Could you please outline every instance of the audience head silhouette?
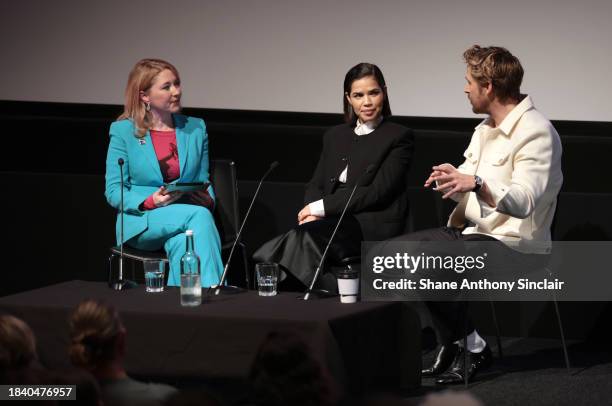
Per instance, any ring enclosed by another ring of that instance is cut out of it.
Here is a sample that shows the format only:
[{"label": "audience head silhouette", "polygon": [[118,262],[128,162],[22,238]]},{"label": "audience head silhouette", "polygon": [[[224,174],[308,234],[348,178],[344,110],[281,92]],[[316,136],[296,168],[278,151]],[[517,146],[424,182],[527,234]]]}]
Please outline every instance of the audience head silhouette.
[{"label": "audience head silhouette", "polygon": [[70,358],[73,364],[93,371],[100,367],[117,360],[122,359],[125,351],[125,330],[117,312],[112,306],[92,300],[88,300],[79,304],[72,314],[69,321],[71,342],[69,352]]},{"label": "audience head silhouette", "polygon": [[331,380],[328,373],[312,355],[312,352],[304,341],[294,333],[288,332],[272,332],[266,338],[259,349],[252,367],[250,375],[256,403],[260,405],[292,405],[297,406],[304,405],[332,405],[336,403],[336,394]]},{"label": "audience head silhouette", "polygon": [[0,369],[4,370],[29,366],[33,361],[37,360],[35,336],[29,326],[21,320],[11,315],[0,315]]}]

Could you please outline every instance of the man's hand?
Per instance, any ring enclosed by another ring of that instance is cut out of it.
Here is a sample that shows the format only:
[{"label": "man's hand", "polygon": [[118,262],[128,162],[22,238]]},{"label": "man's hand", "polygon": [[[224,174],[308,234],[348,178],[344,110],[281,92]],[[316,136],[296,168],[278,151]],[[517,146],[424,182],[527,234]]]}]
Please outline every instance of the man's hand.
[{"label": "man's hand", "polygon": [[446,163],[432,167],[432,172],[425,183],[425,187],[430,187],[435,181],[436,185],[434,190],[439,191],[443,194],[442,198],[445,199],[456,193],[463,193],[472,191],[476,185],[475,180],[473,175],[467,175],[460,172],[451,164]]},{"label": "man's hand", "polygon": [[[446,163],[432,167],[432,172],[425,183],[425,187],[429,187],[432,183],[436,183],[434,190],[439,191],[443,194],[442,198],[446,199],[457,193],[472,192],[476,184],[474,176],[461,173],[451,164]],[[490,207],[496,207],[496,203],[486,183],[484,181],[482,186],[477,193],[478,197]]]}]

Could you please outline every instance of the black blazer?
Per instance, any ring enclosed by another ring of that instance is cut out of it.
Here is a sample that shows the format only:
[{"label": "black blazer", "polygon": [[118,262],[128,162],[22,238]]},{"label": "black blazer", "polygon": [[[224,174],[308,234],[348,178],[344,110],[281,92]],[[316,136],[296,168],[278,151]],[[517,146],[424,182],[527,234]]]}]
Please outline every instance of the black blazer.
[{"label": "black blazer", "polygon": [[[414,149],[414,138],[411,130],[385,119],[371,134],[357,136],[354,132],[354,126],[346,124],[333,127],[324,134],[323,151],[311,181],[306,185],[305,204],[318,200],[323,199],[326,216],[339,216],[356,182],[370,164],[375,168],[371,173],[365,175],[357,188],[347,212],[353,214],[360,223],[365,240],[384,240],[402,233],[405,227],[408,211],[407,186],[407,176]],[[346,188],[338,189],[338,178],[348,163]]]}]

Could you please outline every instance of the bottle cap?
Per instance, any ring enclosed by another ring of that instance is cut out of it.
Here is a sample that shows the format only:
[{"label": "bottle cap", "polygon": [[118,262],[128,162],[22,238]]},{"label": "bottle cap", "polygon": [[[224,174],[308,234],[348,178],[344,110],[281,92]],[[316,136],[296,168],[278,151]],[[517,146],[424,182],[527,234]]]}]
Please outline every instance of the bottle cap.
[{"label": "bottle cap", "polygon": [[193,236],[193,230],[186,230],[185,234],[187,235],[185,236]]}]

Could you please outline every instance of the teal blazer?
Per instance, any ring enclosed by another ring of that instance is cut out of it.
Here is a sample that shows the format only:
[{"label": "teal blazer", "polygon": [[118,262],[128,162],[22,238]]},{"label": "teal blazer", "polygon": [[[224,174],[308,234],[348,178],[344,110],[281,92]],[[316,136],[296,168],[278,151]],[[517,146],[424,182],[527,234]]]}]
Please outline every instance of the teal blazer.
[{"label": "teal blazer", "polygon": [[[106,161],[105,196],[109,204],[120,211],[121,199],[121,172],[118,163],[119,157],[124,160],[123,170],[124,190],[124,242],[144,231],[148,226],[148,211],[140,211],[139,206],[164,183],[160,168],[150,135],[148,130],[143,138],[137,138],[135,126],[131,120],[125,119],[110,124],[110,141]],[[177,182],[209,182],[208,138],[205,123],[201,119],[175,114],[173,117],[175,126],[180,169],[180,176]],[[120,244],[120,213],[118,213],[116,225],[116,241]],[[213,200],[215,199],[213,190],[210,186],[208,190]]]}]

